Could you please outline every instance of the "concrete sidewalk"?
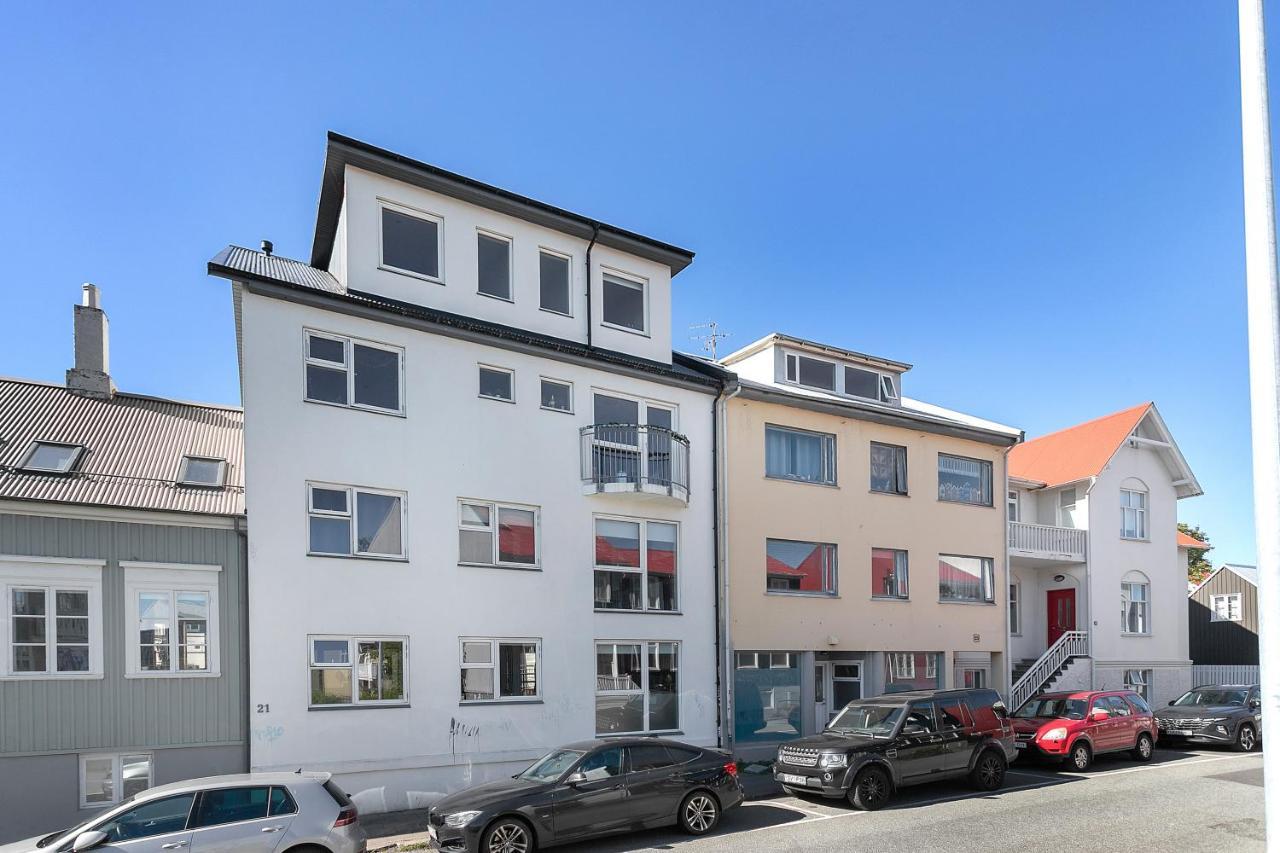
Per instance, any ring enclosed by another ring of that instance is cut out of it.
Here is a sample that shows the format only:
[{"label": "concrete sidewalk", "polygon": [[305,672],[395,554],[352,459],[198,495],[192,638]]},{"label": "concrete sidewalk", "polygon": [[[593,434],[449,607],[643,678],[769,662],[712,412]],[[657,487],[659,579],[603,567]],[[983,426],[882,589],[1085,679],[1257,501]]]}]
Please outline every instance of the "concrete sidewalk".
[{"label": "concrete sidewalk", "polygon": [[[429,836],[427,831],[428,809],[409,810],[365,815],[361,814],[359,820],[368,836],[368,851],[416,850],[429,846]],[[781,796],[783,792],[773,779],[766,765],[742,765],[739,778],[747,800],[758,800]]]}]

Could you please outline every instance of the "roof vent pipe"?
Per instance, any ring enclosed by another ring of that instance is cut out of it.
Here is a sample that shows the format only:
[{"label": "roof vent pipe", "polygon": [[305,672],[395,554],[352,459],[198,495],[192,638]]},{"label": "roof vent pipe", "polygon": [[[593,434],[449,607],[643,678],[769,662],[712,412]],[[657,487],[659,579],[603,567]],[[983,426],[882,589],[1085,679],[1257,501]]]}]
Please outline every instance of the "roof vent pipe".
[{"label": "roof vent pipe", "polygon": [[273,252],[273,245],[272,241],[263,239],[261,242],[261,251],[266,255],[270,256]]},{"label": "roof vent pipe", "polygon": [[116,389],[109,374],[109,326],[107,317],[101,306],[101,296],[98,287],[90,283],[85,283],[82,288],[82,303],[74,307],[74,367],[66,372],[67,387],[71,392],[90,396],[110,398]]}]

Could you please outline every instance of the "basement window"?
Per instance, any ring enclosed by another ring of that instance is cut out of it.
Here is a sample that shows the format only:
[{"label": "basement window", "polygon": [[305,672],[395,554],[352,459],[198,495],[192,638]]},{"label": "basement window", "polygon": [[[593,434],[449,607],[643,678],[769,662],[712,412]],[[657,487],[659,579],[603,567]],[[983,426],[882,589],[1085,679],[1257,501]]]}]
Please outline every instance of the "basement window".
[{"label": "basement window", "polygon": [[226,462],[221,458],[189,456],[184,456],[178,479],[182,485],[219,488],[225,484]]},{"label": "basement window", "polygon": [[68,444],[38,441],[34,443],[19,467],[23,470],[33,472],[68,473],[74,468],[84,450],[84,446]]}]

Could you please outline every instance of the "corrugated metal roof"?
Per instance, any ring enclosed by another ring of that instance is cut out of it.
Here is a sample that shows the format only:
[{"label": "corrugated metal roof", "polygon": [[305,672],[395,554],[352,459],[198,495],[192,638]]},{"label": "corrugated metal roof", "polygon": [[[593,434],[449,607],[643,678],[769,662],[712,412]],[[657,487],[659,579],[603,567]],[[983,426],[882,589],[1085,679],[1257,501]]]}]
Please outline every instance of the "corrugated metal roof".
[{"label": "corrugated metal roof", "polygon": [[[244,514],[243,413],[240,409],[119,393],[108,399],[73,394],[63,386],[27,380],[0,378],[0,499],[30,500],[218,515]],[[81,445],[86,448],[73,472],[66,474],[27,473],[18,469],[35,440]],[[226,485],[219,489],[178,485],[176,481],[184,455],[212,457],[227,460]]]},{"label": "corrugated metal roof", "polygon": [[328,272],[300,261],[276,256],[234,245],[229,245],[210,261],[210,265],[216,265],[261,278],[341,295],[346,289]]}]

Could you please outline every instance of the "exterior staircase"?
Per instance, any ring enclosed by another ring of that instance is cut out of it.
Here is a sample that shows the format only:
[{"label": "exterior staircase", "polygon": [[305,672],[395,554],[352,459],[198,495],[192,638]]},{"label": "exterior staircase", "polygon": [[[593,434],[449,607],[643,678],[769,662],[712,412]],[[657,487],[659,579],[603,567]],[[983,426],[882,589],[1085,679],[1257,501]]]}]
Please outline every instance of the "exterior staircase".
[{"label": "exterior staircase", "polygon": [[1070,631],[1062,634],[1049,649],[1036,660],[1022,660],[1013,669],[1013,686],[1010,692],[1010,708],[1015,711],[1033,696],[1053,686],[1074,659],[1088,656],[1088,632]]}]

